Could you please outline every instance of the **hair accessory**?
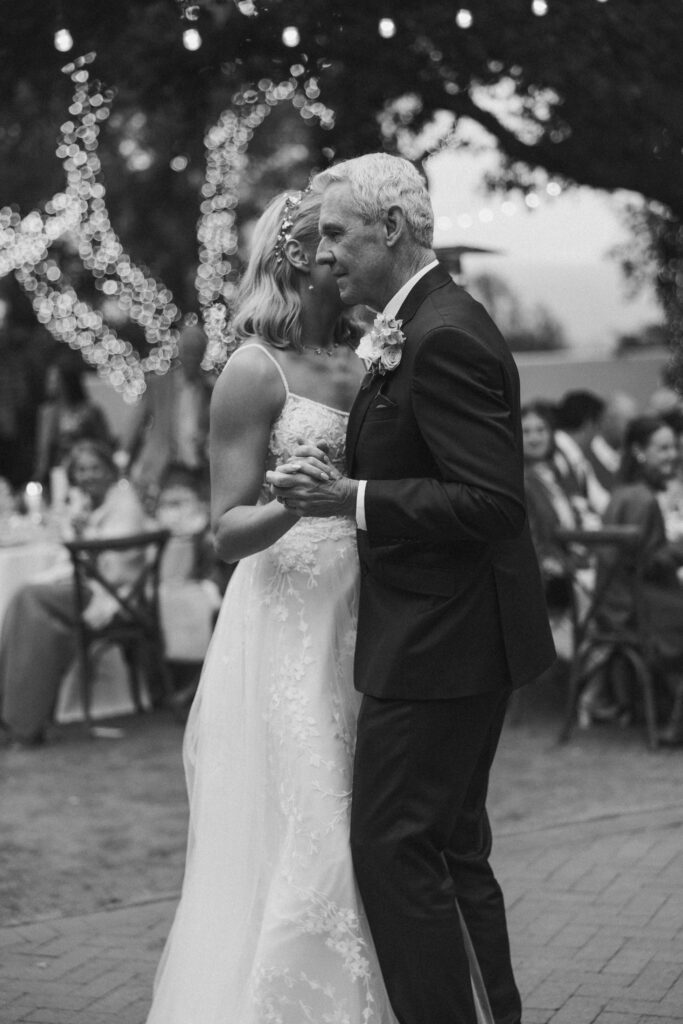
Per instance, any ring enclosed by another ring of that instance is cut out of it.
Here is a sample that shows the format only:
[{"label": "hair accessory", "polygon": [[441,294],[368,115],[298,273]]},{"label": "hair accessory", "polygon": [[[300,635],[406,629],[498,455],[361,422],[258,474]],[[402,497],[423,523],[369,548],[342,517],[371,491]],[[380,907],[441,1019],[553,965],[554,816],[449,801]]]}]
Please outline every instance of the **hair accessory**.
[{"label": "hair accessory", "polygon": [[274,247],[275,256],[278,264],[282,262],[285,256],[285,246],[291,239],[291,230],[293,226],[293,213],[300,203],[304,193],[298,192],[287,196],[284,206],[282,219]]}]

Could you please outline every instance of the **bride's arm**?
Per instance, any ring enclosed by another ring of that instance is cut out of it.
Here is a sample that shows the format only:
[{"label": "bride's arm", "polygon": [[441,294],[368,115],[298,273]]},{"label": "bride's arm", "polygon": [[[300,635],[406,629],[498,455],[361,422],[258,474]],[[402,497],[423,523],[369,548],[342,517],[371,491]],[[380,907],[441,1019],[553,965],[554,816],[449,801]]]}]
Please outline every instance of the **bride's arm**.
[{"label": "bride's arm", "polygon": [[210,447],[211,477],[211,508],[216,553],[221,560],[231,563],[268,547],[291,528],[299,518],[276,501],[260,506],[256,504],[263,483],[270,431],[273,423],[281,411],[286,397],[283,385],[276,368],[255,348],[239,354],[223,371],[214,389],[211,406]]}]

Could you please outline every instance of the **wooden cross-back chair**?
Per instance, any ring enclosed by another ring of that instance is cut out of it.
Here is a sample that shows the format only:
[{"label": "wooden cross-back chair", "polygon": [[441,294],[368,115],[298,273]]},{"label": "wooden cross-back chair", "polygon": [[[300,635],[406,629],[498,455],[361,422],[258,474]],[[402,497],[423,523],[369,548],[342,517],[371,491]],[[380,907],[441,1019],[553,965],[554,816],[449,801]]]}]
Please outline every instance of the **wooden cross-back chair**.
[{"label": "wooden cross-back chair", "polygon": [[[77,642],[82,708],[86,725],[92,731],[92,697],[94,681],[93,649],[99,644],[113,644],[120,648],[127,668],[130,691],[135,709],[143,712],[141,670],[159,682],[163,702],[174,708],[173,684],[165,658],[158,602],[160,562],[171,532],[165,529],[106,539],[80,539],[66,542],[74,569],[77,616]],[[106,623],[98,626],[90,625],[85,614],[93,587],[103,589],[112,599],[113,614]],[[112,582],[101,568],[102,556],[110,554],[129,556],[125,583]]]},{"label": "wooden cross-back chair", "polygon": [[[570,669],[566,710],[559,737],[560,742],[568,742],[576,722],[581,696],[589,682],[618,657],[630,666],[635,685],[642,699],[649,749],[655,749],[658,745],[655,679],[657,660],[651,640],[642,588],[642,565],[638,556],[642,535],[639,526],[617,525],[594,530],[562,529],[557,531],[558,540],[569,550],[575,545],[580,545],[599,561],[599,552],[607,550],[611,556],[606,567],[596,575],[595,585],[581,595],[581,581],[576,581],[573,610],[573,654]],[[627,626],[608,626],[601,617],[600,612],[622,557],[632,558],[636,554],[631,596],[633,613]]]}]

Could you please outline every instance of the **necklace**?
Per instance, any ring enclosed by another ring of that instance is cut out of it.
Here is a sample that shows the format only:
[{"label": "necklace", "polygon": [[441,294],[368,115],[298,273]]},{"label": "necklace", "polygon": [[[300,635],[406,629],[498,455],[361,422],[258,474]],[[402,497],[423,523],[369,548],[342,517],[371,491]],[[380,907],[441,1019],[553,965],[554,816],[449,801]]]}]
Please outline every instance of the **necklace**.
[{"label": "necklace", "polygon": [[311,352],[318,356],[324,355],[330,358],[333,356],[334,352],[339,346],[339,342],[333,342],[331,346],[327,347],[317,346],[301,345],[301,350]]}]

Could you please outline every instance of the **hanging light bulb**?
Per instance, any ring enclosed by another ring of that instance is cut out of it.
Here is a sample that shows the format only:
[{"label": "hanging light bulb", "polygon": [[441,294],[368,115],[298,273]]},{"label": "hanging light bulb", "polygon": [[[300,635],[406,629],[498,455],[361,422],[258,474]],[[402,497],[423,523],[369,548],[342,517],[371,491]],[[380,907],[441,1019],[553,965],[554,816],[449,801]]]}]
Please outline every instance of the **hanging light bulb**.
[{"label": "hanging light bulb", "polygon": [[458,27],[465,29],[470,28],[473,22],[473,17],[471,11],[467,9],[459,9],[455,16],[455,20]]},{"label": "hanging light bulb", "polygon": [[72,49],[74,44],[71,34],[67,28],[63,27],[55,31],[54,40],[54,47],[60,52],[67,52]]},{"label": "hanging light bulb", "polygon": [[396,35],[396,25],[392,18],[383,18],[379,20],[378,31],[381,37],[386,39],[391,38]]},{"label": "hanging light bulb", "polygon": [[547,13],[548,9],[548,5],[547,0],[532,0],[532,11],[534,15],[539,16],[543,16]]},{"label": "hanging light bulb", "polygon": [[201,47],[202,43],[201,36],[197,29],[192,28],[184,30],[183,34],[183,44],[186,49],[190,51],[196,51]]},{"label": "hanging light bulb", "polygon": [[298,46],[300,42],[300,34],[296,26],[286,26],[282,33],[282,41],[285,46],[292,48]]}]

